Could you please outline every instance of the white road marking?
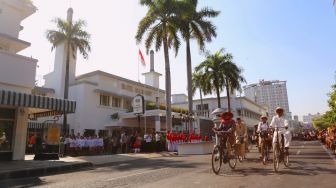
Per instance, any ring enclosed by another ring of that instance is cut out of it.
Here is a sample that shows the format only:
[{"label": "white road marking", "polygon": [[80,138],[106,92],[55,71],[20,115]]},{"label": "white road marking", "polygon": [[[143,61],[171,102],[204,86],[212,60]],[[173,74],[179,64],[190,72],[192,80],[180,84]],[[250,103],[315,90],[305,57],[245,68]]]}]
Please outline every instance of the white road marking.
[{"label": "white road marking", "polygon": [[155,171],[164,170],[162,169],[167,169],[170,167],[166,167],[164,168],[156,169],[143,172],[140,172],[136,173],[123,176],[118,177],[105,180],[106,181],[111,181],[119,179],[121,179],[133,176],[145,174],[150,173]]},{"label": "white road marking", "polygon": [[333,155],[330,150],[328,150],[325,146],[320,143],[320,144],[325,151],[334,162],[335,166],[336,164],[336,160],[334,156]]}]

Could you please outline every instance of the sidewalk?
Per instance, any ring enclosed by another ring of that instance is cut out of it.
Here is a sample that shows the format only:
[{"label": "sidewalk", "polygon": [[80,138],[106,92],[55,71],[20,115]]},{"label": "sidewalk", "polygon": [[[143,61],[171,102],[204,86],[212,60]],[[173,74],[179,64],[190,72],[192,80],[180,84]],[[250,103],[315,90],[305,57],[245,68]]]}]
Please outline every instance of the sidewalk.
[{"label": "sidewalk", "polygon": [[34,155],[26,155],[25,161],[12,161],[0,162],[0,180],[12,178],[19,178],[46,175],[65,172],[78,170],[91,167],[95,167],[110,166],[118,164],[129,161],[136,160],[156,158],[165,157],[173,157],[177,155],[170,152],[162,152],[160,153],[147,153],[127,154],[105,155],[90,156],[68,157],[60,158],[60,160],[37,161],[33,161]]}]

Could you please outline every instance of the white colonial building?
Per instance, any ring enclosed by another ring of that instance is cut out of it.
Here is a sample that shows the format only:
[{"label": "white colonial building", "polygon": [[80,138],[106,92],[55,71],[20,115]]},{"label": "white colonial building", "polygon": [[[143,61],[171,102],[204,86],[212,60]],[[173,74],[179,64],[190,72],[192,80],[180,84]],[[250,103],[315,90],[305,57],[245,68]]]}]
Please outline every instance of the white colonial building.
[{"label": "white colonial building", "polygon": [[[231,110],[234,114],[234,118],[240,117],[246,122],[247,126],[251,128],[255,125],[260,121],[260,115],[266,115],[267,111],[267,107],[260,105],[249,99],[245,97],[236,97],[232,96],[231,99]],[[207,119],[212,119],[211,114],[218,106],[217,102],[217,98],[204,98],[201,103],[201,99],[193,100],[193,109],[196,116]],[[172,101],[179,101],[172,104],[173,107],[185,109],[189,105],[187,100],[182,101],[183,98],[187,99],[186,95],[182,94],[172,95]],[[221,97],[220,100],[221,104],[221,108],[225,111],[228,109],[227,104],[227,97]],[[181,97],[184,95],[186,97]],[[177,97],[177,99],[174,98]],[[202,104],[203,102],[203,108]]]},{"label": "white colonial building", "polygon": [[[139,127],[138,118],[132,112],[132,99],[139,94],[144,97],[147,106],[152,106],[153,110],[147,111],[140,119],[140,127],[153,128],[156,126],[157,130],[165,127],[164,119],[155,118],[155,116],[164,115],[164,111],[155,109],[157,105],[165,102],[165,92],[159,88],[159,77],[162,75],[154,70],[154,52],[150,51],[150,71],[143,74],[145,77],[145,83],[136,82],[122,77],[98,70],[77,76],[75,75],[76,69],[76,57],[71,56],[69,67],[69,99],[77,101],[76,113],[68,116],[68,121],[69,127],[67,128],[70,134],[91,135],[97,134],[101,136],[106,135],[110,135],[113,130],[125,127]],[[66,60],[66,48],[64,44],[61,44],[56,47],[54,66],[54,70],[44,76],[45,84],[42,88],[37,88],[33,90],[47,96],[63,97],[64,93],[64,80]],[[67,13],[67,19],[72,20],[73,10],[70,8]],[[60,125],[62,122],[62,117],[59,121]]]},{"label": "white colonial building", "polygon": [[33,58],[16,54],[22,50],[30,46],[30,43],[19,39],[19,33],[24,28],[20,25],[22,20],[33,14],[37,9],[30,1],[24,0],[0,0],[0,89],[0,160],[24,160],[27,137],[27,125],[28,119],[34,119],[51,114],[75,112],[75,102],[52,98],[33,94],[32,91],[35,86],[35,79],[37,60]]}]

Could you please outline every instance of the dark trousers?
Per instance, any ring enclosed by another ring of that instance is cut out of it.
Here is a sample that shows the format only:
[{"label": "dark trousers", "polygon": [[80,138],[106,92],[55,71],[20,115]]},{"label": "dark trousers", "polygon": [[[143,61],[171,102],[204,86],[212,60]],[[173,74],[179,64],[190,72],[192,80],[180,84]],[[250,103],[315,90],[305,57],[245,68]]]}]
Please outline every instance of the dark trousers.
[{"label": "dark trousers", "polygon": [[126,143],[122,143],[121,146],[121,152],[124,153],[126,152]]}]

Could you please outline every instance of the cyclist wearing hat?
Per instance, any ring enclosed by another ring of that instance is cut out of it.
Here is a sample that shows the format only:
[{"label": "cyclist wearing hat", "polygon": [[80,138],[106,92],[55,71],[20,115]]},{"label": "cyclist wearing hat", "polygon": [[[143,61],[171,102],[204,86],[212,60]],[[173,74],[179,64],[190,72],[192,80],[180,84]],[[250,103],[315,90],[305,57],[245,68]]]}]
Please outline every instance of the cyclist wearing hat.
[{"label": "cyclist wearing hat", "polygon": [[[288,130],[288,120],[286,120],[284,113],[284,109],[280,107],[279,107],[277,108],[276,109],[276,115],[272,119],[270,126],[274,128],[279,128],[279,133],[284,135],[284,139],[285,151],[286,152],[288,153],[289,145],[290,147],[291,136],[290,132]],[[273,145],[276,141],[277,136],[276,130],[273,135]],[[281,141],[282,137],[280,136],[279,135],[279,140],[281,144]]]},{"label": "cyclist wearing hat", "polygon": [[[229,139],[229,146],[230,147],[235,143],[235,139],[234,135],[235,129],[235,121],[231,118],[233,118],[233,114],[230,112],[225,112],[221,114],[221,122],[219,127],[217,128],[213,128],[214,131],[230,131],[230,133],[227,138]],[[221,144],[223,144],[227,141],[225,140],[221,140]],[[231,149],[229,148],[229,151],[231,151]]]},{"label": "cyclist wearing hat", "polygon": [[[270,127],[270,126],[267,120],[268,120],[267,116],[262,115],[260,118],[261,121],[258,123],[257,132],[258,133],[262,132],[263,131],[267,131]],[[262,156],[264,152],[263,153],[263,148],[261,147],[262,139],[262,138],[259,134],[258,145],[260,146],[259,150],[260,148],[261,158],[264,157]],[[270,144],[272,143],[270,142],[269,142]]]}]

